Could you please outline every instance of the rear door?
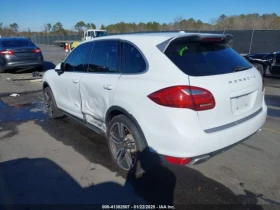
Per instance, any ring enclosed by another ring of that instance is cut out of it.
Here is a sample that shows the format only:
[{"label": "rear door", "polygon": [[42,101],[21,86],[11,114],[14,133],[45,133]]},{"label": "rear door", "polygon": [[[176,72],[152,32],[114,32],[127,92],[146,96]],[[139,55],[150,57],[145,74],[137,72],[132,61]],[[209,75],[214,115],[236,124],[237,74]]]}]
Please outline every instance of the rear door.
[{"label": "rear door", "polygon": [[171,45],[168,48],[165,53],[183,72],[189,75],[189,82],[191,86],[200,87],[205,89],[211,92],[215,99],[216,104],[213,109],[206,110],[197,112],[202,128],[207,132],[213,132],[223,128],[229,127],[233,123],[237,124],[242,119],[244,120],[257,114],[261,110],[263,101],[262,78],[258,71],[247,61],[232,49],[225,42],[211,41],[198,41],[196,42],[188,42]]},{"label": "rear door", "polygon": [[120,40],[100,40],[94,42],[93,49],[90,58],[88,62],[87,73],[81,78],[80,89],[81,96],[82,100],[82,111],[84,115],[86,122],[95,126],[101,129],[105,129],[105,116],[107,111],[111,105],[117,88],[118,81],[120,77]]}]

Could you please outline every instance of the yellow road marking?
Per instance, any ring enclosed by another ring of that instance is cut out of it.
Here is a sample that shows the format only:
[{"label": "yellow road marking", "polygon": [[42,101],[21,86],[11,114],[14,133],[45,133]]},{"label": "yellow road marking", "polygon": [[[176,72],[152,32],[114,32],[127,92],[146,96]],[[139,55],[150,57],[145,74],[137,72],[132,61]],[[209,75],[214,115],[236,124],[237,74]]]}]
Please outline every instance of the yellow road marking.
[{"label": "yellow road marking", "polygon": [[277,131],[272,129],[266,128],[261,128],[264,130],[269,131],[275,133],[280,134],[280,131]]}]

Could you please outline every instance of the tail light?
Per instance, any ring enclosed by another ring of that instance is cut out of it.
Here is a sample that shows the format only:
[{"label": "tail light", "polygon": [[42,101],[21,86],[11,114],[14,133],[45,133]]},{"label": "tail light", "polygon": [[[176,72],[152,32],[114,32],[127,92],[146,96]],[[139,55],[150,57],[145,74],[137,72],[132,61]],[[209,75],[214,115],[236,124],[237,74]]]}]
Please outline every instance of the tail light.
[{"label": "tail light", "polygon": [[262,91],[263,93],[265,88],[264,83],[264,79],[262,77]]},{"label": "tail light", "polygon": [[3,55],[13,55],[14,53],[14,51],[10,50],[2,50],[4,51],[0,51],[0,54]]},{"label": "tail light", "polygon": [[166,160],[170,163],[175,164],[185,165],[189,163],[189,161],[190,163],[192,159],[190,158],[180,158],[168,156],[164,156]]},{"label": "tail light", "polygon": [[200,111],[212,109],[215,107],[215,100],[211,92],[205,89],[197,87],[191,86],[174,86],[172,87],[165,88],[148,95],[148,96],[152,101],[160,105],[168,107],[181,108],[186,108],[191,109],[196,111]]},{"label": "tail light", "polygon": [[40,48],[36,48],[32,51],[35,53],[40,53],[41,51],[41,49]]}]

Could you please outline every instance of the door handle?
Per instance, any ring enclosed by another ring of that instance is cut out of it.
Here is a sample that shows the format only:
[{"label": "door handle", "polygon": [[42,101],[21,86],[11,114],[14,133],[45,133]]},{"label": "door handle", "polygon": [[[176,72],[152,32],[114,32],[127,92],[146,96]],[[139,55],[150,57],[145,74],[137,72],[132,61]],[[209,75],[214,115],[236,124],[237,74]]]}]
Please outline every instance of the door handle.
[{"label": "door handle", "polygon": [[104,85],[103,88],[107,90],[110,90],[114,87],[111,85]]},{"label": "door handle", "polygon": [[71,81],[75,84],[79,83],[79,80],[78,79],[74,79]]}]

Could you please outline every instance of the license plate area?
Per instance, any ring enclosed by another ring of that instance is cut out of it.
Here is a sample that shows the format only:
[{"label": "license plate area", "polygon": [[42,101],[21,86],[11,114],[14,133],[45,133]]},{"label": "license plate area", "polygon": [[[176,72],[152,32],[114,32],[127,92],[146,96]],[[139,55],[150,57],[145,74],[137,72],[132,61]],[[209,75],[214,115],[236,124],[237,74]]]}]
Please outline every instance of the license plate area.
[{"label": "license plate area", "polygon": [[16,53],[15,55],[18,57],[25,57],[34,56],[34,53],[30,52],[26,52],[22,53]]},{"label": "license plate area", "polygon": [[250,93],[248,94],[231,98],[231,101],[232,113],[236,115],[243,113],[251,109],[252,107],[252,93]]}]

